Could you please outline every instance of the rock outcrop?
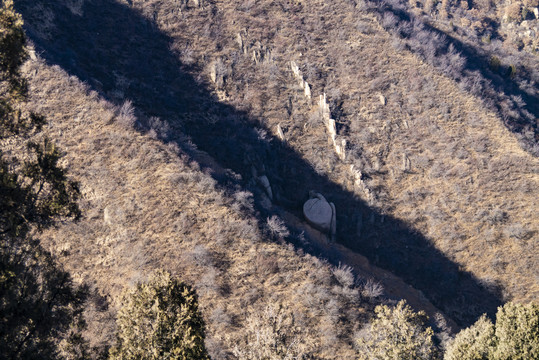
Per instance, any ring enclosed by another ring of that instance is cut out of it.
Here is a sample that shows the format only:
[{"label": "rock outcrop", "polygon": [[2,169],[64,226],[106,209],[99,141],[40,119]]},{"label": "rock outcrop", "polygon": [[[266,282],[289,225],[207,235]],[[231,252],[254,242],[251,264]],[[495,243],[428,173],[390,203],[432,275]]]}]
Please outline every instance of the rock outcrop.
[{"label": "rock outcrop", "polygon": [[336,211],[334,203],[330,203],[319,193],[312,192],[310,199],[305,202],[303,208],[303,213],[308,223],[315,228],[330,235],[333,241],[335,239],[336,229]]},{"label": "rock outcrop", "polygon": [[336,121],[331,118],[330,108],[327,102],[326,94],[325,93],[322,95],[320,95],[319,102],[319,110],[323,121],[325,125],[332,143],[335,151],[338,156],[342,161],[346,161],[346,147],[347,143],[345,139],[337,139]]},{"label": "rock outcrop", "polygon": [[310,86],[306,80],[305,82],[303,75],[298,66],[294,61],[290,62],[292,72],[293,72],[295,79],[298,81],[298,85],[303,89],[305,97],[308,99],[311,99],[311,91]]}]

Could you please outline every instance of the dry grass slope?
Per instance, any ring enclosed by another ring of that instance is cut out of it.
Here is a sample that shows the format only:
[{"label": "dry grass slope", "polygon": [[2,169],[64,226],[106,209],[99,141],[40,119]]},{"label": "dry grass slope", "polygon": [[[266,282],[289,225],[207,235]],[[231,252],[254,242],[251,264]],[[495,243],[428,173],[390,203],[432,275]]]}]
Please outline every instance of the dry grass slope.
[{"label": "dry grass slope", "polygon": [[328,264],[289,247],[267,242],[258,227],[256,219],[246,214],[237,199],[242,193],[227,194],[217,189],[215,181],[184,153],[173,145],[168,146],[119,124],[119,110],[58,67],[49,67],[39,60],[26,64],[25,72],[31,75],[31,107],[55,119],[45,131],[66,150],[65,164],[72,176],[80,182],[83,199],[81,206],[85,216],[80,222],[61,226],[44,234],[43,244],[62,261],[77,281],[91,284],[93,293],[87,316],[90,327],[88,333],[93,345],[104,346],[112,341],[118,296],[124,288],[146,278],[155,269],[164,268],[195,286],[200,298],[201,309],[208,325],[207,347],[215,358],[227,358],[236,345],[245,344],[248,335],[244,326],[249,314],[261,313],[271,304],[280,304],[289,316],[294,316],[298,338],[306,342],[301,346],[305,353],[328,359],[352,358],[354,353],[347,340],[354,329],[363,323],[372,304],[355,289],[340,284]]},{"label": "dry grass slope", "polygon": [[[347,339],[355,324],[360,324],[369,307],[350,289],[339,284],[327,265],[312,257],[263,240],[263,230],[248,191],[260,192],[251,180],[251,164],[263,162],[280,206],[296,213],[311,187],[324,192],[337,206],[340,242],[365,254],[372,261],[404,277],[461,324],[472,323],[478,315],[504,300],[529,301],[538,299],[537,257],[539,161],[519,148],[517,138],[506,129],[497,115],[483,108],[482,103],[406,49],[380,26],[375,17],[347,1],[278,3],[270,2],[176,2],[164,0],[118,2],[103,0],[83,3],[76,12],[60,4],[20,1],[29,33],[48,62],[61,64],[73,77],[60,69],[35,60],[26,69],[32,79],[33,107],[54,118],[49,131],[68,152],[69,169],[82,184],[87,219],[49,234],[49,245],[81,280],[96,284],[96,308],[104,308],[124,286],[146,276],[154,268],[163,267],[195,284],[210,331],[209,342],[212,353],[219,357],[244,340],[245,308],[261,312],[272,300],[284,304],[301,324],[302,338],[314,340],[307,348],[323,358],[350,358],[353,353]],[[340,160],[333,151],[315,102],[326,92],[339,137],[348,140],[346,161]],[[290,71],[290,61],[295,60],[312,89],[313,99],[307,100]],[[113,305],[106,313],[95,312],[94,333],[114,316]],[[191,136],[191,141],[214,158],[193,158],[195,152],[181,133]],[[284,131],[285,145],[273,139],[278,123]],[[361,187],[349,166],[361,171]],[[111,328],[94,341],[110,339]],[[132,125],[144,130],[146,135],[133,131]],[[211,96],[199,90],[206,87],[212,90]]]}]

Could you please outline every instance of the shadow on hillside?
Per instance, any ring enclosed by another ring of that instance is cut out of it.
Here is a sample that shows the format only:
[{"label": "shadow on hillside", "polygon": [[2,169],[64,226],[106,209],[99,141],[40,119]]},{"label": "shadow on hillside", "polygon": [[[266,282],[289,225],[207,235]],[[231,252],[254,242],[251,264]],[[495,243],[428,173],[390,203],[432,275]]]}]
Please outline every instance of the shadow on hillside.
[{"label": "shadow on hillside", "polygon": [[[223,176],[217,179],[224,186],[247,187],[253,163],[264,164],[266,172],[278,197],[277,203],[293,212],[299,212],[311,189],[324,193],[337,206],[338,239],[346,246],[365,255],[374,263],[395,273],[421,291],[434,303],[462,326],[471,325],[484,311],[492,316],[501,302],[496,290],[484,288],[470,274],[460,271],[458,266],[433,247],[426,238],[403,222],[388,216],[382,216],[346,190],[319,174],[295,151],[267,134],[265,138],[255,131],[255,127],[261,128],[257,120],[231,106],[221,103],[189,73],[196,73],[197,69],[189,69],[179,62],[178,56],[169,49],[170,40],[148,20],[128,7],[111,0],[94,0],[86,2],[83,17],[73,15],[68,9],[56,4],[53,10],[55,31],[49,40],[41,37],[32,23],[33,19],[29,9],[37,0],[19,0],[16,5],[25,19],[29,37],[34,41],[38,50],[49,63],[58,65],[89,84],[110,101],[120,104],[113,94],[118,78],[128,79],[130,83],[124,94],[148,118],[155,116],[167,120],[170,130],[162,140],[176,142],[185,149],[185,141],[174,137],[175,132],[187,134],[198,148],[207,152],[224,168],[228,168],[241,175],[242,179]],[[261,210],[260,222],[262,227],[268,214]],[[141,131],[149,131],[150,122],[140,125]],[[364,223],[359,237],[357,228],[359,223]]]},{"label": "shadow on hillside", "polygon": [[[415,42],[413,51],[417,52],[430,63],[435,65],[438,69],[457,81],[465,84],[465,89],[484,101],[485,105],[497,110],[502,116],[505,125],[509,130],[522,136],[525,140],[530,149],[536,148],[539,141],[539,130],[536,120],[539,116],[539,84],[530,82],[530,71],[522,65],[514,64],[495,64],[499,55],[488,53],[480,48],[462,42],[455,37],[428,24],[406,11],[404,3],[400,0],[390,0],[378,1],[369,1],[369,9],[379,15],[382,19],[393,16],[397,20],[393,22],[385,21],[385,28],[391,33],[396,34],[400,37]],[[455,71],[451,68],[451,64],[444,64],[443,58],[451,57],[450,45],[465,59],[464,68]],[[493,36],[497,35],[497,27],[493,24]],[[419,37],[423,31],[423,39]],[[525,134],[531,130],[533,134]]]}]

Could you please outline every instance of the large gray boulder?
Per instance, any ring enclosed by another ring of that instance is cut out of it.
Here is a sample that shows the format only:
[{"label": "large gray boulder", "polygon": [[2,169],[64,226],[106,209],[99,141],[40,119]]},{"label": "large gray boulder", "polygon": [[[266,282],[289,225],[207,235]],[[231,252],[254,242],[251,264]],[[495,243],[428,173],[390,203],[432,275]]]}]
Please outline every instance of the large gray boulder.
[{"label": "large gray boulder", "polygon": [[310,199],[306,201],[303,207],[303,213],[308,223],[309,223],[314,227],[324,232],[329,233],[332,231],[332,222],[334,218],[334,212],[333,208],[330,204],[324,197],[324,196],[318,193],[312,193]]}]

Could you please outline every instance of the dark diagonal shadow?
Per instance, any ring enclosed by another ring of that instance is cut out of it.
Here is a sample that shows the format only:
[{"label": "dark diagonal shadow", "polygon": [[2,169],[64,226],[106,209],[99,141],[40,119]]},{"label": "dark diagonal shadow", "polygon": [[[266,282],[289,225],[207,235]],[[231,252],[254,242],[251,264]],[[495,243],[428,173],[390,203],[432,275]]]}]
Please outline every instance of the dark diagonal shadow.
[{"label": "dark diagonal shadow", "polygon": [[[403,222],[388,216],[383,217],[352,194],[318,173],[293,149],[268,135],[264,140],[253,127],[262,127],[258,121],[247,114],[219,101],[192,76],[200,69],[187,68],[170,49],[171,40],[156,28],[153,23],[130,8],[111,0],[92,0],[86,2],[83,16],[77,16],[61,5],[48,5],[54,13],[54,32],[48,39],[41,36],[33,22],[38,21],[30,9],[38,2],[49,3],[44,0],[19,0],[16,6],[25,18],[28,34],[47,62],[58,65],[87,83],[112,102],[120,103],[114,95],[115,79],[120,76],[130,81],[125,95],[145,117],[157,116],[167,121],[171,130],[161,140],[176,143],[185,148],[184,141],[174,134],[181,132],[189,136],[198,148],[207,152],[224,168],[228,168],[241,175],[242,179],[219,177],[220,184],[224,187],[232,185],[246,188],[251,176],[252,162],[264,164],[267,175],[278,196],[277,203],[289,211],[298,214],[311,189],[323,192],[337,206],[338,241],[366,256],[375,264],[393,272],[421,291],[437,306],[463,326],[469,325],[485,312],[492,316],[501,302],[499,295],[491,289],[484,288],[468,273],[460,271],[458,266],[433,247],[427,239]],[[141,131],[148,131],[150,124],[143,123],[139,125]],[[364,223],[360,237],[357,231],[359,221]],[[261,226],[268,214],[261,211]]]},{"label": "dark diagonal shadow", "polygon": [[[536,120],[539,116],[539,84],[535,74],[523,65],[504,63],[500,63],[499,54],[490,53],[477,46],[467,44],[429,24],[407,11],[407,2],[400,0],[367,0],[366,8],[377,15],[385,29],[405,41],[410,49],[439,70],[460,84],[461,88],[483,100],[484,104],[499,113],[503,119],[505,126],[511,131],[518,134],[525,145],[526,149],[536,156],[539,156],[539,128]],[[460,55],[458,60],[453,61],[456,53]]]}]

